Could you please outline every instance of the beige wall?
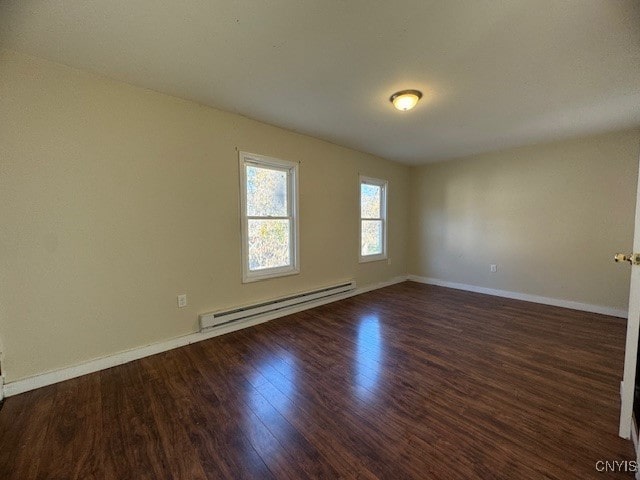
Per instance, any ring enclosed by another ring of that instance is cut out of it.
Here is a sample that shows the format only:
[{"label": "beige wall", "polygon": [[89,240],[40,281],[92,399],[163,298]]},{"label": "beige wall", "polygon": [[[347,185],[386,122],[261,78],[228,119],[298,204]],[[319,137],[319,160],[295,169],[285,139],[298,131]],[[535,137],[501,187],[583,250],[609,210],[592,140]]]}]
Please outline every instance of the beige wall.
[{"label": "beige wall", "polygon": [[[640,131],[627,131],[472,157],[413,169],[235,115],[7,51],[0,53],[0,337],[5,378],[8,382],[197,331],[197,314],[354,278],[363,286],[408,273],[456,282],[626,309],[629,268],[611,263],[612,253],[631,249]],[[300,162],[300,224],[301,274],[243,285],[241,279],[237,149]],[[389,242],[391,262],[358,263],[358,173],[389,180]],[[177,310],[176,294],[188,293],[189,308]],[[498,263],[499,272],[489,274],[489,263]]]},{"label": "beige wall", "polygon": [[[408,217],[408,167],[221,111],[10,52],[0,54],[0,334],[4,347],[3,369],[8,382],[135,347],[190,333],[197,329],[197,314],[355,278],[359,285],[378,283],[406,273],[405,247]],[[238,160],[237,149],[300,162],[300,234],[301,274],[243,285],[241,279]],[[358,264],[358,173],[389,180],[389,235],[390,261]],[[188,293],[189,308],[176,309],[176,294]]]},{"label": "beige wall", "polygon": [[[615,252],[630,252],[632,247],[640,132],[635,130],[601,135],[477,156],[415,168],[411,173],[410,252],[409,273],[454,282],[623,309],[627,308],[630,270],[628,266],[613,264],[612,257]],[[498,273],[490,273],[490,264],[498,264]]]}]

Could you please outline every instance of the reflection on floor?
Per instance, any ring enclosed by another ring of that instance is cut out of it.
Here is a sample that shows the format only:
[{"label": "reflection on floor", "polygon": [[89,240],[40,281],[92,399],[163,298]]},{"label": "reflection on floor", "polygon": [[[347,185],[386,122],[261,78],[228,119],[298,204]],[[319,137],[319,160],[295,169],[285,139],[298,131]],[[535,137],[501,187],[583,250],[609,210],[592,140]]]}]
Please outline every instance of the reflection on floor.
[{"label": "reflection on floor", "polygon": [[618,474],[596,472],[596,461],[633,460],[632,444],[617,437],[619,383],[622,373],[625,324],[621,319],[407,282],[233,333],[7,399],[0,415],[0,478],[25,480],[38,478],[119,479],[309,478],[552,479],[618,478]]}]

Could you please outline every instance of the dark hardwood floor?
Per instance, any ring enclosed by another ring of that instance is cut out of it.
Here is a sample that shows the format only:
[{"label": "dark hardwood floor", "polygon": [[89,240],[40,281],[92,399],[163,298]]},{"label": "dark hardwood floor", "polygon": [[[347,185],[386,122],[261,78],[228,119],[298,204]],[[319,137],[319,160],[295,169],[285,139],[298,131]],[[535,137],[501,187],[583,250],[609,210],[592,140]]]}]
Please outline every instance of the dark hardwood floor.
[{"label": "dark hardwood floor", "polygon": [[407,282],[110,369],[6,399],[0,414],[0,479],[302,479],[306,478],[419,479],[578,479],[633,478],[631,473],[600,473],[595,469],[597,460],[633,460],[633,445],[617,436],[619,384],[622,375],[625,322],[621,319]]}]

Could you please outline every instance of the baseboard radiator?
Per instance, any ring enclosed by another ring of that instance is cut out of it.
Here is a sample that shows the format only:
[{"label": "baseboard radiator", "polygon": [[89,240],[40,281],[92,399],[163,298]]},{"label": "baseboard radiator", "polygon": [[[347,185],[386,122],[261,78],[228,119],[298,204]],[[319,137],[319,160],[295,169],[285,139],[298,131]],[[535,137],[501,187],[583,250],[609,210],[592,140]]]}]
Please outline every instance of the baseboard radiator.
[{"label": "baseboard radiator", "polygon": [[253,319],[272,314],[276,312],[286,313],[287,310],[293,310],[297,307],[314,302],[320,303],[324,300],[328,300],[332,297],[340,296],[355,290],[356,286],[355,280],[335,285],[321,288],[247,306],[239,307],[222,311],[207,313],[199,315],[200,325],[201,330],[208,329],[247,319]]}]

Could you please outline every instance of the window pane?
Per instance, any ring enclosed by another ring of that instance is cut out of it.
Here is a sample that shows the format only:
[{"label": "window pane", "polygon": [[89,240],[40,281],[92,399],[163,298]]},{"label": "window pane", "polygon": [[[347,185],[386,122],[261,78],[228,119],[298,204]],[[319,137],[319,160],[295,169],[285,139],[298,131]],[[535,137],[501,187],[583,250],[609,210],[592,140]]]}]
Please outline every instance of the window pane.
[{"label": "window pane", "polygon": [[248,165],[246,167],[247,216],[287,216],[287,172],[282,170],[276,170]]},{"label": "window pane", "polygon": [[248,219],[248,238],[249,270],[254,271],[269,268],[285,267],[291,265],[290,252],[290,231],[289,220],[282,219],[272,220],[264,220]]},{"label": "window pane", "polygon": [[382,220],[362,220],[361,251],[362,256],[382,254],[383,250],[382,224]]},{"label": "window pane", "polygon": [[381,218],[381,187],[377,185],[372,185],[361,183],[361,218]]}]

